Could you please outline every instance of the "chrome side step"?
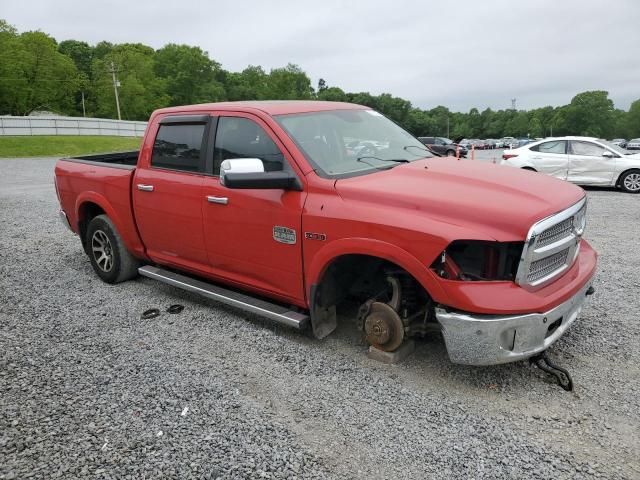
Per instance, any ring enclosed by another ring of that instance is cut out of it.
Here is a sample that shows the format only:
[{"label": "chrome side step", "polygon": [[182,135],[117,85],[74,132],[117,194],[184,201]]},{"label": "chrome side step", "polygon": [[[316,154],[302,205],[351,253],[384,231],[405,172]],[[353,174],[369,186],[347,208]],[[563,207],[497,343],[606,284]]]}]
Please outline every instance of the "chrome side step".
[{"label": "chrome side step", "polygon": [[154,266],[143,266],[138,269],[139,274],[187,291],[193,292],[222,303],[268,318],[285,325],[299,329],[305,328],[309,322],[309,315],[293,311],[286,307],[230,290]]}]

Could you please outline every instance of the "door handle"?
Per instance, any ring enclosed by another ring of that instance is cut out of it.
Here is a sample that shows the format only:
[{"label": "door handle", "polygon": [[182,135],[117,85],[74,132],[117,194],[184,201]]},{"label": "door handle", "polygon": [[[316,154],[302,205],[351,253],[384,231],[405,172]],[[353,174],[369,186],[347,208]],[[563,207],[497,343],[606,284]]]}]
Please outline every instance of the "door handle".
[{"label": "door handle", "polygon": [[228,199],[229,198],[225,197],[207,196],[207,200],[209,203],[213,203],[217,204],[226,205],[228,204]]},{"label": "door handle", "polygon": [[154,186],[153,185],[137,184],[137,186],[138,190],[151,192],[154,190]]},{"label": "door handle", "polygon": [[533,156],[530,158],[537,160],[539,160],[543,158],[540,156]]}]

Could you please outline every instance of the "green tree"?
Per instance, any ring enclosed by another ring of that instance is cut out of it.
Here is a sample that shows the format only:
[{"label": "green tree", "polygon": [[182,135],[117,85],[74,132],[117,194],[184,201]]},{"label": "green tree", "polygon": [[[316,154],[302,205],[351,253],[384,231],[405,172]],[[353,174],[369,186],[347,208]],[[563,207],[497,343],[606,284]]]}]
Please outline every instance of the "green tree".
[{"label": "green tree", "polygon": [[123,119],[136,120],[143,120],[148,118],[153,110],[169,105],[171,97],[166,93],[166,85],[164,80],[157,77],[154,70],[154,49],[141,44],[122,44],[116,46],[101,59],[95,59],[92,66],[92,85],[95,101],[95,115],[110,118],[117,118],[115,99],[111,70],[112,65],[116,70],[120,86],[119,91],[120,105]]},{"label": "green tree", "polygon": [[155,73],[157,77],[164,80],[166,92],[170,97],[170,105],[183,105],[219,101],[224,99],[226,95],[223,85],[217,79],[217,73],[220,69],[220,65],[209,58],[207,53],[198,48],[185,45],[169,44],[155,52]]},{"label": "green tree", "polygon": [[568,130],[575,135],[581,135],[601,137],[605,137],[612,133],[614,116],[614,108],[613,101],[608,98],[608,92],[604,91],[587,91],[576,95],[568,106],[566,112],[566,125]]},{"label": "green tree", "polygon": [[633,102],[630,107],[629,112],[626,114],[625,123],[626,124],[625,131],[627,135],[625,138],[629,139],[634,138],[640,138],[640,99]]},{"label": "green tree", "polygon": [[343,90],[337,87],[329,87],[323,89],[319,91],[317,96],[319,100],[330,101],[343,102],[347,101],[347,96]]},{"label": "green tree", "polygon": [[259,100],[269,98],[268,87],[268,74],[259,66],[252,66],[250,65],[241,72],[227,72],[224,81],[227,98],[232,101],[249,100]]},{"label": "green tree", "polygon": [[286,67],[273,69],[269,73],[267,84],[267,97],[270,99],[311,99],[314,94],[310,79],[306,74],[299,66],[289,63]]},{"label": "green tree", "polygon": [[[4,110],[16,115],[26,115],[35,110],[43,109],[69,113],[74,111],[73,97],[80,81],[77,68],[69,57],[58,52],[55,40],[42,32],[26,32],[16,36],[6,26],[1,35],[0,43],[4,43],[1,49],[3,53],[1,58],[3,82],[9,83],[7,91],[3,90],[1,103]],[[8,47],[12,51],[5,51]]]}]

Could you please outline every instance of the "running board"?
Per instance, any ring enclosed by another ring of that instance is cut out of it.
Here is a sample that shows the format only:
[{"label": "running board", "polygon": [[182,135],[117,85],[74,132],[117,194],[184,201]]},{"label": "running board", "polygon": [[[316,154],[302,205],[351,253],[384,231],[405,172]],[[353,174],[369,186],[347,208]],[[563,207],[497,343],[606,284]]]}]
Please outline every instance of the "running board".
[{"label": "running board", "polygon": [[304,329],[309,324],[309,315],[290,310],[289,308],[221,287],[154,266],[143,266],[138,269],[139,274],[187,291],[195,293],[214,300],[270,319],[285,325],[298,329]]}]

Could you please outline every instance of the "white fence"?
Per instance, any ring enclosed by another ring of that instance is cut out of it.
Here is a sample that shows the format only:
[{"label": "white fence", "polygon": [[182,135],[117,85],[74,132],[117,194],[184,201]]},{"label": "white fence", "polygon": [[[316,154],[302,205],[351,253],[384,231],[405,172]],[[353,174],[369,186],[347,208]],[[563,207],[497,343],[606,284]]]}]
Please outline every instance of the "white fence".
[{"label": "white fence", "polygon": [[23,117],[17,116],[0,116],[0,135],[17,135],[21,136],[30,135],[97,135],[120,136],[143,136],[147,122],[135,121],[123,121],[107,119],[76,117],[46,116]]}]

